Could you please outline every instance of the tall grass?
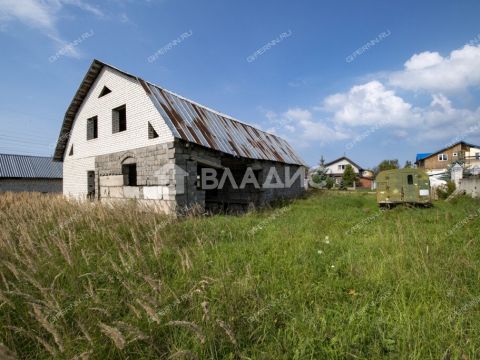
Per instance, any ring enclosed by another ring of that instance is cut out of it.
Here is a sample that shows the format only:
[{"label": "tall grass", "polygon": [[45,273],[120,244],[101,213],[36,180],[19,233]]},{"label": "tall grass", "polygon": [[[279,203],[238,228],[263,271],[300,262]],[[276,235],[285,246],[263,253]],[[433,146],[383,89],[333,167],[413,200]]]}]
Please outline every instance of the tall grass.
[{"label": "tall grass", "polygon": [[432,209],[398,208],[380,213],[371,194],[314,193],[305,199],[240,216],[191,217],[176,219],[142,211],[133,204],[109,207],[93,203],[71,203],[58,197],[27,194],[0,194],[0,358],[11,356],[24,359],[382,359],[480,359],[480,202],[466,198],[436,203]]}]

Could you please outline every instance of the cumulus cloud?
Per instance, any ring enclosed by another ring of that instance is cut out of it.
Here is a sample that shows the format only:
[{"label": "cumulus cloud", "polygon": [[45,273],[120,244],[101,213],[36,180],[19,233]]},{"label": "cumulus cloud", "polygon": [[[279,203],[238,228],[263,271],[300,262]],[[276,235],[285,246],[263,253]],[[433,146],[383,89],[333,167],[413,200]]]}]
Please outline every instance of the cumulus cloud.
[{"label": "cumulus cloud", "polygon": [[443,57],[437,52],[430,52],[428,51],[413,55],[404,65],[404,69],[400,71],[392,72],[389,77],[389,84],[398,87],[409,90],[423,90],[433,92],[454,92],[463,91],[469,88],[480,86],[480,46],[465,45],[463,48],[452,51],[448,56]]},{"label": "cumulus cloud", "polygon": [[462,139],[466,135],[464,129],[477,129],[468,133],[469,136],[480,136],[480,107],[474,110],[455,108],[450,99],[442,94],[433,94],[429,105],[422,107],[414,106],[395,94],[394,90],[389,90],[378,81],[354,86],[345,93],[339,93],[329,96],[323,101],[322,106],[310,109],[295,107],[280,114],[270,111],[263,111],[269,123],[274,125],[269,130],[292,141],[297,146],[304,147],[318,142],[323,145],[345,140],[360,141],[380,130],[386,135],[401,139],[409,138],[421,142],[427,141],[450,140],[456,138]]},{"label": "cumulus cloud", "polygon": [[[57,22],[59,14],[65,6],[73,6],[99,17],[103,17],[103,13],[100,9],[81,0],[0,0],[0,24],[5,32],[7,24],[13,21],[18,21],[32,28],[40,30],[47,36],[53,40],[61,47],[68,43],[62,38],[57,27]],[[69,48],[67,54],[71,56],[79,56],[74,48]]]},{"label": "cumulus cloud", "polygon": [[323,102],[323,106],[318,109],[327,111],[333,113],[333,120],[338,124],[350,126],[367,126],[380,123],[401,126],[407,126],[413,121],[415,116],[412,112],[412,105],[403,100],[401,97],[397,96],[393,90],[386,89],[384,85],[378,81],[372,81],[365,84],[353,86],[347,93],[338,93],[327,97]]},{"label": "cumulus cloud", "polygon": [[[279,114],[264,109],[264,114],[267,119],[272,131],[287,138],[300,147],[318,143],[322,144],[335,143],[344,140],[354,144],[377,132],[382,132],[382,136],[415,141],[420,144],[430,141],[442,141],[455,142],[467,138],[480,138],[480,107],[472,109],[456,107],[449,96],[458,91],[465,92],[480,85],[480,47],[469,44],[460,49],[455,50],[445,57],[436,52],[425,51],[410,57],[404,64],[404,70],[384,73],[370,81],[355,85],[345,91],[326,96],[319,106],[307,108],[294,107]],[[432,98],[429,104],[420,106],[410,102],[397,93],[399,89],[413,91],[422,90]]]},{"label": "cumulus cloud", "polygon": [[316,118],[316,113],[311,110],[298,107],[291,108],[280,114],[270,111],[263,111],[269,122],[272,126],[267,130],[290,140],[297,146],[303,147],[312,142],[316,142],[324,144],[334,141],[348,139],[350,135],[340,128],[325,119],[320,119]]}]

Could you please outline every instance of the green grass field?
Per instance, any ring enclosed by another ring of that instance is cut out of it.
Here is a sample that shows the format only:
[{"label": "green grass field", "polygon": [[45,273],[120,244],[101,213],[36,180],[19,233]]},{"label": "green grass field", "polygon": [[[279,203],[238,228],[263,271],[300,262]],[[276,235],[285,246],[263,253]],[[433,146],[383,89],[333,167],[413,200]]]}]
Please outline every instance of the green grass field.
[{"label": "green grass field", "polygon": [[305,199],[240,216],[199,216],[176,220],[161,215],[142,212],[133,205],[113,208],[98,205],[69,203],[57,197],[5,194],[0,196],[0,343],[0,358],[9,352],[22,359],[424,359],[480,359],[480,201],[460,197],[450,202],[438,202],[430,209],[400,207],[380,213],[371,193],[312,193]]}]

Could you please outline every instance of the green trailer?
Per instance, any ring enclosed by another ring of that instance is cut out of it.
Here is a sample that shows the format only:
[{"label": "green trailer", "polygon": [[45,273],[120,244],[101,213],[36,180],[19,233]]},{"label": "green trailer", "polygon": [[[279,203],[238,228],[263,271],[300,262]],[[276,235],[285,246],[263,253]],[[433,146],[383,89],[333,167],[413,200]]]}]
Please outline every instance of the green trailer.
[{"label": "green trailer", "polygon": [[377,175],[376,179],[377,187],[377,202],[380,207],[389,207],[398,204],[418,204],[426,206],[431,206],[430,182],[429,177],[422,169],[405,168],[407,169],[399,169],[383,171]]}]

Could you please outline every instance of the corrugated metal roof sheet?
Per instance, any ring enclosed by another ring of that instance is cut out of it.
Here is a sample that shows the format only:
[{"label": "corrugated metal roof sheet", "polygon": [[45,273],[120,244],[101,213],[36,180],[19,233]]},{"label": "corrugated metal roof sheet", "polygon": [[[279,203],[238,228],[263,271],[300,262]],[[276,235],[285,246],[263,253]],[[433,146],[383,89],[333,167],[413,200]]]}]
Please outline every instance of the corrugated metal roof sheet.
[{"label": "corrugated metal roof sheet", "polygon": [[276,161],[291,164],[305,165],[305,163],[285,139],[265,132],[178,95],[104,63],[94,60],[66,113],[53,159],[62,161],[65,148],[74,118],[77,111],[102,68],[106,66],[125,75],[137,80],[151,99],[171,130],[175,137],[180,139],[235,156],[254,159]]},{"label": "corrugated metal roof sheet", "polygon": [[8,154],[0,154],[0,178],[43,178],[62,179],[62,163],[54,162],[52,158],[48,157],[42,157]]},{"label": "corrugated metal roof sheet", "polygon": [[268,160],[292,164],[299,164],[304,165],[303,161],[286,140],[274,135],[265,132],[216,111],[210,109],[155,85],[139,80],[172,131],[175,137],[209,148],[235,156],[263,160]]}]

